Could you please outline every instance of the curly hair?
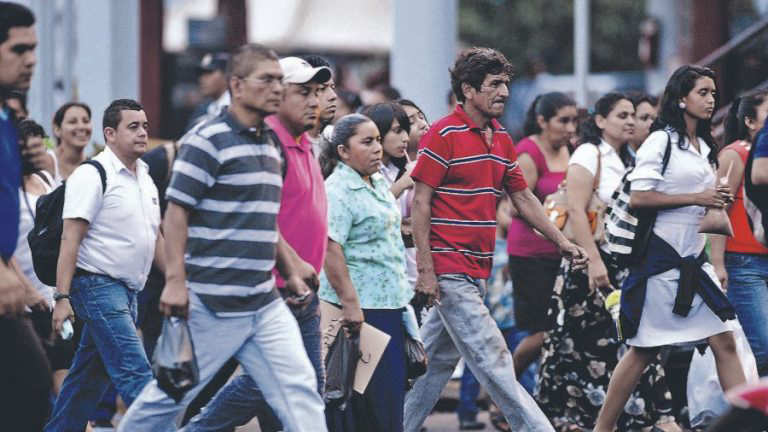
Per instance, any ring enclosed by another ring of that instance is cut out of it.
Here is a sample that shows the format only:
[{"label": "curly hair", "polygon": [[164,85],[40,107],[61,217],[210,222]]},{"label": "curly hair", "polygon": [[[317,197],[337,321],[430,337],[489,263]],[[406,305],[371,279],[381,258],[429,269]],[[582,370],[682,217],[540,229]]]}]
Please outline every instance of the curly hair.
[{"label": "curly hair", "polygon": [[503,74],[511,78],[514,73],[514,68],[504,55],[500,52],[491,48],[481,47],[473,47],[460,52],[454,64],[453,68],[449,69],[451,80],[451,84],[452,90],[458,101],[463,103],[465,99],[462,89],[462,84],[467,83],[479,91],[487,74]]}]

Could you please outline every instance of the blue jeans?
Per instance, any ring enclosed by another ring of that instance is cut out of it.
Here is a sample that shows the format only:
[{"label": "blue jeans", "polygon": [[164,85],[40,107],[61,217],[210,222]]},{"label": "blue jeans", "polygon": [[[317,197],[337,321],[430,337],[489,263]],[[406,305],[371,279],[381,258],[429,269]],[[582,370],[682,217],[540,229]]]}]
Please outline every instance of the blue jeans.
[{"label": "blue jeans", "polygon": [[768,371],[768,256],[747,254],[725,253],[725,263],[729,281],[727,295],[735,310],[757,362],[758,371],[764,376]]},{"label": "blue jeans", "polygon": [[[183,430],[189,432],[218,431],[233,431],[236,426],[244,425],[254,417],[258,417],[261,429],[265,432],[282,430],[282,425],[273,411],[266,402],[263,395],[250,375],[244,374],[236,377],[229,383],[221,389],[199,415],[195,416]],[[318,297],[315,295],[312,302],[303,309],[290,308],[298,323],[305,349],[317,375],[318,391],[321,395],[324,385],[324,367],[321,357],[321,335]]]},{"label": "blue jeans", "polygon": [[152,373],[135,325],[137,310],[137,293],[118,280],[102,275],[74,276],[71,286],[71,304],[78,319],[84,322],[80,343],[53,410],[52,417],[44,430],[48,431],[82,431],[105,391],[112,382],[126,404],[131,404],[145,385],[152,379]]},{"label": "blue jeans", "polygon": [[[459,420],[475,420],[478,412],[478,408],[476,402],[480,392],[480,385],[479,383],[469,368],[465,366],[461,381],[459,401],[457,409]],[[530,334],[528,331],[518,329],[514,327],[501,330],[504,335],[509,351],[513,352],[521,341]],[[529,367],[519,378],[519,382],[526,390],[529,394],[533,395],[537,370],[537,365],[534,361]]]},{"label": "blue jeans", "polygon": [[295,318],[281,299],[277,299],[259,309],[256,313],[224,318],[217,316],[206,307],[194,292],[190,292],[188,320],[199,370],[199,384],[187,392],[178,404],[158,387],[156,380],[149,381],[123,417],[117,432],[132,432],[139,431],[164,432],[177,431],[176,419],[228,360],[234,356],[247,374],[251,375],[263,394],[266,401],[279,417],[286,431],[307,432],[325,432],[324,404],[316,388],[317,381],[315,371],[303,348],[300,331]]}]

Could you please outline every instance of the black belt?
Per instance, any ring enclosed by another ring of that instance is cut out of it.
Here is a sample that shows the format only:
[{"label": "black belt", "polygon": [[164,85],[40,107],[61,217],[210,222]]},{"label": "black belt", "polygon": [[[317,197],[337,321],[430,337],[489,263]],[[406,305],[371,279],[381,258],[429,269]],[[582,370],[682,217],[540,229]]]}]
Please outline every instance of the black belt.
[{"label": "black belt", "polygon": [[85,276],[105,276],[107,275],[91,272],[80,268],[76,268],[75,270],[74,277]]}]

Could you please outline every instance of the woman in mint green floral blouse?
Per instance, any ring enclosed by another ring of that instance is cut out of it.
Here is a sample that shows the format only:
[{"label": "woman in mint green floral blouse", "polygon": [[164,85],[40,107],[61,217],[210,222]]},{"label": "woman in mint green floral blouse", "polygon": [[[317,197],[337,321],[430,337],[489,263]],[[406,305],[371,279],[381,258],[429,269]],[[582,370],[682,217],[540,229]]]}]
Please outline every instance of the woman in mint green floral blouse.
[{"label": "woman in mint green floral blouse", "polygon": [[[335,126],[331,140],[326,150],[326,161],[335,161],[335,168],[325,183],[328,200],[328,249],[318,295],[322,300],[341,307],[346,327],[351,331],[356,332],[363,321],[388,334],[391,338],[364,395],[354,394],[352,402],[356,430],[385,431],[402,431],[406,374],[402,312],[413,296],[413,290],[407,281],[404,248],[400,226],[401,222],[400,209],[385,180],[379,172],[382,154],[381,138],[375,123],[358,113],[342,117]],[[340,420],[329,415],[329,423]],[[336,430],[338,425],[329,424],[329,429]]]}]

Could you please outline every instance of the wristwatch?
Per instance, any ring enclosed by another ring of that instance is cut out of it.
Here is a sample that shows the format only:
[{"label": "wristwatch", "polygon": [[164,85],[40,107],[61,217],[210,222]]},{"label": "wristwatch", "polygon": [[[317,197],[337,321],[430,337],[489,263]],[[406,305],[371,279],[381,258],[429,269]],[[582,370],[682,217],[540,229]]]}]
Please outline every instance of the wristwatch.
[{"label": "wristwatch", "polygon": [[62,299],[64,299],[71,300],[71,296],[68,294],[64,294],[57,291],[54,291],[53,298],[55,302],[57,302]]}]

